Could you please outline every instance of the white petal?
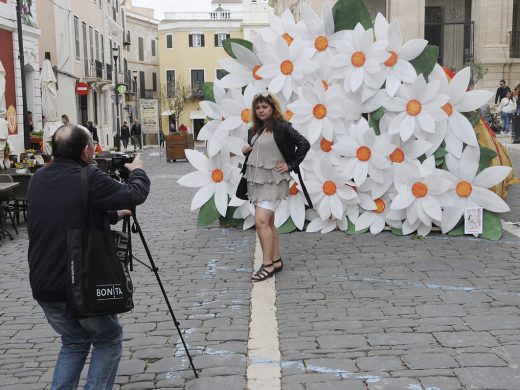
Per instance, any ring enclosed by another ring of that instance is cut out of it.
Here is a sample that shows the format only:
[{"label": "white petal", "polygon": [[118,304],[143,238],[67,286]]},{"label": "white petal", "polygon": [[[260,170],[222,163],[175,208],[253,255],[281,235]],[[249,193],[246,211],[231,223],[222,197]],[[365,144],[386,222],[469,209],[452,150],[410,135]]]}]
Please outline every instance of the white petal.
[{"label": "white petal", "polygon": [[338,196],[331,196],[330,199],[330,206],[331,212],[334,217],[339,220],[342,218],[343,214],[343,207],[341,202]]},{"label": "white petal", "polygon": [[206,186],[199,189],[194,196],[191,203],[191,211],[195,210],[199,208],[205,204],[213,195],[215,190],[215,186],[213,182],[212,184]]},{"label": "white petal", "polygon": [[510,211],[509,206],[496,194],[490,190],[478,187],[474,187],[470,197],[473,201],[485,209],[495,212],[505,212]]},{"label": "white petal", "polygon": [[474,90],[466,92],[460,102],[457,103],[453,106],[460,112],[469,112],[475,110],[479,108],[487,102],[488,102],[493,94],[489,91],[481,90]]},{"label": "white petal", "polygon": [[441,220],[442,216],[442,213],[441,208],[439,204],[433,197],[429,197],[428,199],[423,198],[421,204],[424,210],[432,219],[437,220]]},{"label": "white petal", "polygon": [[275,212],[275,225],[277,228],[283,225],[288,219],[290,215],[289,203],[289,199],[283,199],[280,203],[278,207]]},{"label": "white petal", "polygon": [[377,234],[381,232],[384,229],[385,225],[385,220],[379,215],[377,215],[373,223],[371,224],[370,229],[371,234]]},{"label": "white petal", "polygon": [[359,186],[366,180],[366,179],[368,172],[368,164],[364,162],[359,162],[356,166],[354,170],[353,177],[354,181],[358,187]]},{"label": "white petal", "polygon": [[413,60],[423,52],[427,45],[428,41],[421,39],[412,39],[404,44],[401,48],[398,53],[400,57],[408,61]]},{"label": "white petal", "polygon": [[221,183],[216,183],[215,188],[215,204],[217,209],[221,215],[225,217],[227,209],[228,203],[228,194],[224,182],[219,182]]},{"label": "white petal", "polygon": [[464,116],[458,112],[454,111],[452,115],[448,120],[449,126],[452,132],[463,142],[469,145],[475,146],[478,144],[475,132],[468,119]]},{"label": "white petal", "polygon": [[179,184],[183,186],[190,187],[202,187],[207,185],[212,182],[211,176],[207,172],[195,171],[196,172],[191,172],[181,177],[177,182]]},{"label": "white petal", "polygon": [[477,172],[479,164],[480,155],[480,151],[479,147],[466,147],[463,152],[461,156],[460,162],[458,166],[458,170],[460,175],[459,178],[467,181],[472,182]]},{"label": "white petal", "polygon": [[322,221],[321,218],[318,217],[311,221],[307,227],[306,231],[309,232],[316,232],[321,230],[325,225],[325,221]]},{"label": "white petal", "polygon": [[367,212],[362,213],[358,219],[355,225],[355,230],[358,231],[368,228],[374,221],[376,217],[376,213],[369,211],[365,211]]},{"label": "white petal", "polygon": [[465,201],[457,196],[455,200],[455,206],[451,207],[447,207],[443,210],[441,222],[441,229],[444,234],[449,232],[454,228],[461,218],[464,212]]},{"label": "white petal", "polygon": [[198,170],[204,172],[209,172],[210,168],[209,162],[208,158],[201,153],[197,151],[190,149],[186,149],[185,152],[187,158],[190,163]]},{"label": "white petal", "polygon": [[512,169],[511,167],[501,166],[496,166],[492,167],[489,167],[485,169],[476,176],[473,182],[474,185],[488,189],[501,182],[508,176]]},{"label": "white petal", "polygon": [[305,205],[303,199],[303,197],[299,196],[295,196],[290,199],[290,214],[292,218],[294,223],[298,229],[303,230],[305,219]]},{"label": "white petal", "polygon": [[466,92],[470,79],[471,75],[471,71],[470,67],[466,67],[455,74],[455,75],[449,84],[448,89],[448,94],[450,95],[453,102],[459,102],[462,98]]},{"label": "white petal", "polygon": [[392,201],[391,208],[392,209],[397,210],[404,209],[408,207],[413,203],[415,199],[411,192],[407,191],[406,192],[400,193],[396,195]]}]

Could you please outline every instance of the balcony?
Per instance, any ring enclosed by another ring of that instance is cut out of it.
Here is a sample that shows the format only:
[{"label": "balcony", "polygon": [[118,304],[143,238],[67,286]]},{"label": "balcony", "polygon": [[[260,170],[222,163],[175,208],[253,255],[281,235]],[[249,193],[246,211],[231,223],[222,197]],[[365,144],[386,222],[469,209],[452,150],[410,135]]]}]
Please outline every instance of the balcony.
[{"label": "balcony", "polygon": [[125,31],[127,32],[123,32],[123,45],[126,46],[130,46],[131,44],[130,31]]},{"label": "balcony", "polygon": [[85,71],[84,78],[87,80],[93,81],[97,81],[101,80],[103,75],[102,72],[102,67],[101,70],[101,75],[98,74],[98,71],[97,64],[93,63],[90,60],[86,59],[88,60],[84,60],[84,67]]},{"label": "balcony", "polygon": [[165,12],[165,20],[178,21],[192,21],[196,20],[203,21],[215,21],[219,20],[226,21],[241,21],[243,18],[242,13],[238,12],[225,11],[221,12],[217,11],[218,12]]},{"label": "balcony", "polygon": [[520,31],[510,31],[510,44],[509,46],[510,58],[520,58]]}]

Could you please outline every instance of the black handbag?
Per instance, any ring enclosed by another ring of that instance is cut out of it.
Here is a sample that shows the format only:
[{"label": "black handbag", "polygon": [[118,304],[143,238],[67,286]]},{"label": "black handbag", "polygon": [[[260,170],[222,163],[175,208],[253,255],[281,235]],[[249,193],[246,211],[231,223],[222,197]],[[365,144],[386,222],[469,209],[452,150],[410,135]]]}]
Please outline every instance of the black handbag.
[{"label": "black handbag", "polygon": [[[244,175],[246,171],[247,167],[246,163],[248,160],[249,156],[251,152],[246,155],[240,174],[241,173],[242,176],[239,182],[236,192],[236,197],[243,200],[248,200],[247,184],[247,180],[245,176]],[[251,146],[252,147],[256,141],[259,137],[257,137],[253,142]]]},{"label": "black handbag", "polygon": [[[85,166],[81,171],[82,198],[83,208],[87,217],[87,227],[67,230],[67,281],[66,285],[67,301],[67,311],[72,318],[82,318],[121,313],[129,311],[134,307],[132,296],[133,292],[133,286],[127,267],[128,248],[126,246],[128,242],[123,233],[94,228],[92,211],[89,200],[88,172]],[[115,238],[118,246],[116,253]]]}]

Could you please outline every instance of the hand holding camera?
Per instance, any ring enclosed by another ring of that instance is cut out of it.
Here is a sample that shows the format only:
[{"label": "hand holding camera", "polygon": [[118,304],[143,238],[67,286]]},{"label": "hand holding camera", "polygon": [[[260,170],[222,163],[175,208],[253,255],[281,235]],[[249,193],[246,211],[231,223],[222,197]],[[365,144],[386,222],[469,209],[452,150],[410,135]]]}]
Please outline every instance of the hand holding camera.
[{"label": "hand holding camera", "polygon": [[132,171],[135,169],[144,167],[143,166],[143,162],[140,158],[140,154],[136,154],[135,157],[131,163],[126,163],[125,162],[124,167],[130,171]]}]

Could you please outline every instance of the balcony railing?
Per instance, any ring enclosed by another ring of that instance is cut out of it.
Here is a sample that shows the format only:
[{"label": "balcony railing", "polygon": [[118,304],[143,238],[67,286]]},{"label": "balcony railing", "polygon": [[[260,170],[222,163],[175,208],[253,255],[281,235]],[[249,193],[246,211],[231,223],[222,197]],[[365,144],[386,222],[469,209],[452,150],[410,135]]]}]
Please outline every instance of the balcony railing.
[{"label": "balcony railing", "polygon": [[520,58],[520,31],[511,31],[510,34],[510,48],[509,46],[510,52],[510,58]]},{"label": "balcony railing", "polygon": [[103,65],[100,61],[96,60],[95,63],[95,69],[96,77],[97,77],[101,79],[103,78]]},{"label": "balcony railing", "polygon": [[106,69],[107,79],[108,80],[112,81],[113,77],[112,72],[113,74],[113,67],[112,65],[107,63],[106,65]]},{"label": "balcony railing", "polygon": [[165,20],[185,21],[186,20],[192,21],[195,20],[203,20],[212,21],[210,20],[239,21],[243,19],[243,18],[240,12],[222,11],[224,12],[165,12]]}]

